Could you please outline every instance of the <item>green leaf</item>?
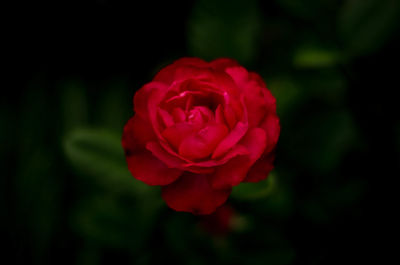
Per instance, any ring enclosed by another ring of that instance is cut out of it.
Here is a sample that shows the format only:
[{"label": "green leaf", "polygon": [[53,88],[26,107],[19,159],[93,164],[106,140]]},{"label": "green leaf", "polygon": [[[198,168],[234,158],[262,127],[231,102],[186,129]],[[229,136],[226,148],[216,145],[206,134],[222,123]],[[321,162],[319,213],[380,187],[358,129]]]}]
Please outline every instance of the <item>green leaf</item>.
[{"label": "green leaf", "polygon": [[103,195],[90,197],[83,200],[77,205],[72,214],[71,224],[74,230],[83,236],[90,242],[95,242],[101,245],[129,249],[136,251],[142,249],[147,241],[156,223],[161,208],[164,204],[161,199],[148,196],[144,196],[139,200],[110,196],[105,196]]},{"label": "green leaf", "polygon": [[315,48],[304,48],[297,51],[294,56],[293,61],[294,66],[301,68],[316,68],[333,66],[337,64],[343,60],[343,56],[336,50],[329,49]]},{"label": "green leaf", "polygon": [[75,168],[87,174],[95,177],[96,182],[100,183],[108,189],[113,190],[118,192],[123,191],[132,191],[136,193],[145,193],[155,189],[133,178],[128,169],[121,144],[121,135],[114,134],[104,130],[88,129],[76,129],[67,135],[64,142],[64,146],[65,154]]},{"label": "green leaf", "polygon": [[338,30],[341,37],[351,55],[360,55],[372,52],[380,48],[396,30],[398,27],[398,20],[400,12],[400,2],[397,0],[347,0],[344,4],[338,18]]},{"label": "green leaf", "polygon": [[275,174],[271,173],[270,174],[267,179],[256,183],[242,183],[239,185],[234,187],[232,193],[232,197],[233,197],[240,200],[254,200],[264,198],[268,196],[274,189],[275,185]]},{"label": "green leaf", "polygon": [[121,143],[121,135],[102,130],[90,129],[76,129],[67,135],[64,142],[65,154],[75,168],[79,171],[90,177],[91,184],[95,186],[99,185],[108,192],[87,193],[85,197],[74,208],[71,221],[75,230],[90,242],[95,242],[102,245],[120,248],[127,248],[136,251],[142,248],[150,235],[161,209],[165,205],[158,193],[160,188],[147,185],[133,178],[127,167]]},{"label": "green leaf", "polygon": [[228,5],[224,1],[200,0],[194,6],[192,15],[189,21],[188,34],[189,47],[193,55],[209,60],[219,57],[229,57],[234,58],[243,63],[249,63],[255,58],[261,26],[261,16],[257,1],[253,0],[231,0]]}]

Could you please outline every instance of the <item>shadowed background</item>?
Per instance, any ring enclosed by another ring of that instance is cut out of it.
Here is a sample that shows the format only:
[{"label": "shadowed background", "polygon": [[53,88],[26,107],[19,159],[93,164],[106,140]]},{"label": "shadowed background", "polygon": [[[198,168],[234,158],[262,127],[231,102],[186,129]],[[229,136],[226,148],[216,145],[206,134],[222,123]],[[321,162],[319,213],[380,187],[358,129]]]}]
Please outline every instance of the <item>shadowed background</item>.
[{"label": "shadowed background", "polygon": [[[400,2],[395,0],[283,0],[265,1],[245,0],[219,1],[203,0],[180,2],[162,1],[126,2],[100,1],[37,2],[16,7],[9,32],[12,49],[6,51],[13,57],[12,86],[4,88],[0,108],[1,173],[0,193],[2,232],[6,264],[266,264],[353,264],[386,258],[379,247],[386,234],[390,233],[388,213],[393,209],[389,203],[395,196],[390,181],[399,170],[400,128],[397,99],[393,94],[397,86]],[[133,179],[127,170],[120,144],[123,125],[133,115],[132,100],[135,91],[151,80],[157,70],[183,56],[196,56],[208,60],[220,57],[233,57],[249,70],[259,72],[276,98],[282,129],[277,151],[276,168],[268,180],[256,185],[239,185],[227,202],[234,210],[229,233],[224,235],[212,234],[201,226],[202,218],[169,210],[161,199],[159,188],[147,186]]]}]

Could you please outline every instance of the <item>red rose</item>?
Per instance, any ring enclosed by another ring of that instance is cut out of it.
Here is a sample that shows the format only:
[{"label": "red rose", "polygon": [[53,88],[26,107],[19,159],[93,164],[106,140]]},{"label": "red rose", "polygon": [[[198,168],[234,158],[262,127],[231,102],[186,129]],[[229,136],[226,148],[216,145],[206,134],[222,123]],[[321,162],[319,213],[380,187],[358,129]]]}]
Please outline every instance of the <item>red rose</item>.
[{"label": "red rose", "polygon": [[134,177],[150,185],[162,185],[162,198],[173,210],[191,212],[197,214],[209,214],[226,201],[233,187],[243,182],[256,182],[266,178],[273,167],[272,163],[274,158],[273,151],[276,145],[280,131],[279,120],[276,114],[276,104],[274,98],[259,75],[248,71],[233,60],[224,58],[215,60],[209,63],[197,58],[183,58],[162,69],[151,82],[143,86],[134,96],[134,108],[135,114],[125,125],[122,141],[129,169]]}]

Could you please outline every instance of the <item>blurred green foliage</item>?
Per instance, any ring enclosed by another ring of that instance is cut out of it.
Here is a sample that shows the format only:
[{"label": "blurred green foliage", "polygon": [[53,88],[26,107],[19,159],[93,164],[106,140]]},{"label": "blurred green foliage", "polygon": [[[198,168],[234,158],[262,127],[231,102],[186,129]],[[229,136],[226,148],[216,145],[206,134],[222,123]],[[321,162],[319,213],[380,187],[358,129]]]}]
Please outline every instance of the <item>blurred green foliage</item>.
[{"label": "blurred green foliage", "polygon": [[342,7],[338,17],[338,30],[340,34],[340,37],[346,46],[346,50],[352,55],[358,55],[374,51],[382,46],[396,29],[400,13],[400,2],[395,0],[348,0]]},{"label": "blurred green foliage", "polygon": [[201,58],[208,60],[219,57],[229,57],[234,58],[244,63],[248,63],[255,59],[257,53],[261,30],[261,14],[257,0],[235,0],[229,1],[229,4],[223,1],[200,0],[195,2],[190,20],[188,26],[188,34],[189,50],[195,55]]},{"label": "blurred green foliage", "polygon": [[[400,123],[385,119],[394,132],[383,134],[376,122],[384,117],[385,101],[377,99],[367,90],[371,73],[377,73],[362,64],[377,54],[383,54],[398,30],[400,2],[395,0],[311,0],[303,1],[281,0],[267,1],[245,0],[222,1],[198,0],[186,6],[180,17],[168,17],[179,22],[168,24],[167,36],[175,31],[183,38],[157,38],[158,42],[146,50],[141,46],[124,47],[111,36],[105,35],[96,44],[108,39],[117,45],[107,53],[106,45],[83,65],[84,72],[76,74],[68,67],[57,70],[49,63],[45,70],[36,70],[36,63],[15,103],[11,101],[0,104],[0,120],[3,127],[0,131],[2,171],[11,176],[0,181],[5,210],[1,215],[14,218],[4,226],[19,264],[205,264],[340,264],[348,251],[358,258],[368,243],[363,236],[369,235],[370,206],[367,202],[368,196],[375,193],[375,176],[386,174],[374,169],[374,161],[382,155],[382,147],[374,142],[377,135],[389,139],[386,146],[400,154]],[[120,142],[124,123],[133,115],[132,98],[135,91],[152,78],[152,74],[174,59],[189,55],[211,60],[218,57],[233,57],[248,69],[260,73],[277,100],[277,107],[282,129],[277,151],[276,167],[267,180],[235,186],[228,202],[235,212],[230,233],[224,237],[210,234],[201,227],[202,217],[171,211],[162,200],[159,187],[150,187],[133,178],[127,168]],[[127,32],[135,36],[134,42],[150,45],[149,36],[163,33],[163,29],[157,30],[163,22],[154,15],[145,19],[156,21],[156,27],[139,21],[143,31]],[[105,4],[105,13],[117,21],[125,7]],[[85,50],[71,65],[72,69],[78,68],[87,54]],[[82,35],[92,32],[90,27],[82,29]],[[184,23],[182,32],[173,27]],[[168,15],[174,8],[159,11]],[[89,75],[91,67],[100,73]],[[131,61],[127,62],[124,56],[131,53]]]},{"label": "blurred green foliage", "polygon": [[236,198],[240,200],[245,200],[260,199],[264,197],[267,197],[274,189],[274,185],[276,185],[276,182],[275,177],[272,172],[267,179],[259,182],[257,183],[244,183],[233,188],[232,195],[232,197]]}]

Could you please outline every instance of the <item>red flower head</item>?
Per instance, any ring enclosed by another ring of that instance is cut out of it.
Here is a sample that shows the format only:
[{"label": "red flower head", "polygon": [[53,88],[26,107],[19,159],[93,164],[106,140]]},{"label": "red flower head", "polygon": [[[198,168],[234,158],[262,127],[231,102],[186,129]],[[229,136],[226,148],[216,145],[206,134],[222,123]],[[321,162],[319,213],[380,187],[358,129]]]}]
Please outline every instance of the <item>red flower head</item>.
[{"label": "red flower head", "polygon": [[226,201],[233,187],[243,182],[256,182],[266,178],[273,167],[272,163],[274,158],[273,151],[276,145],[280,131],[279,120],[276,114],[276,104],[274,98],[259,75],[248,71],[233,60],[224,58],[215,60],[209,63],[197,58],[183,58],[164,68],[148,83],[136,92],[134,99],[134,108],[135,114],[125,125],[122,141],[129,169],[134,177],[150,185],[162,185],[162,198],[173,210],[191,212],[197,214],[209,214]]}]

